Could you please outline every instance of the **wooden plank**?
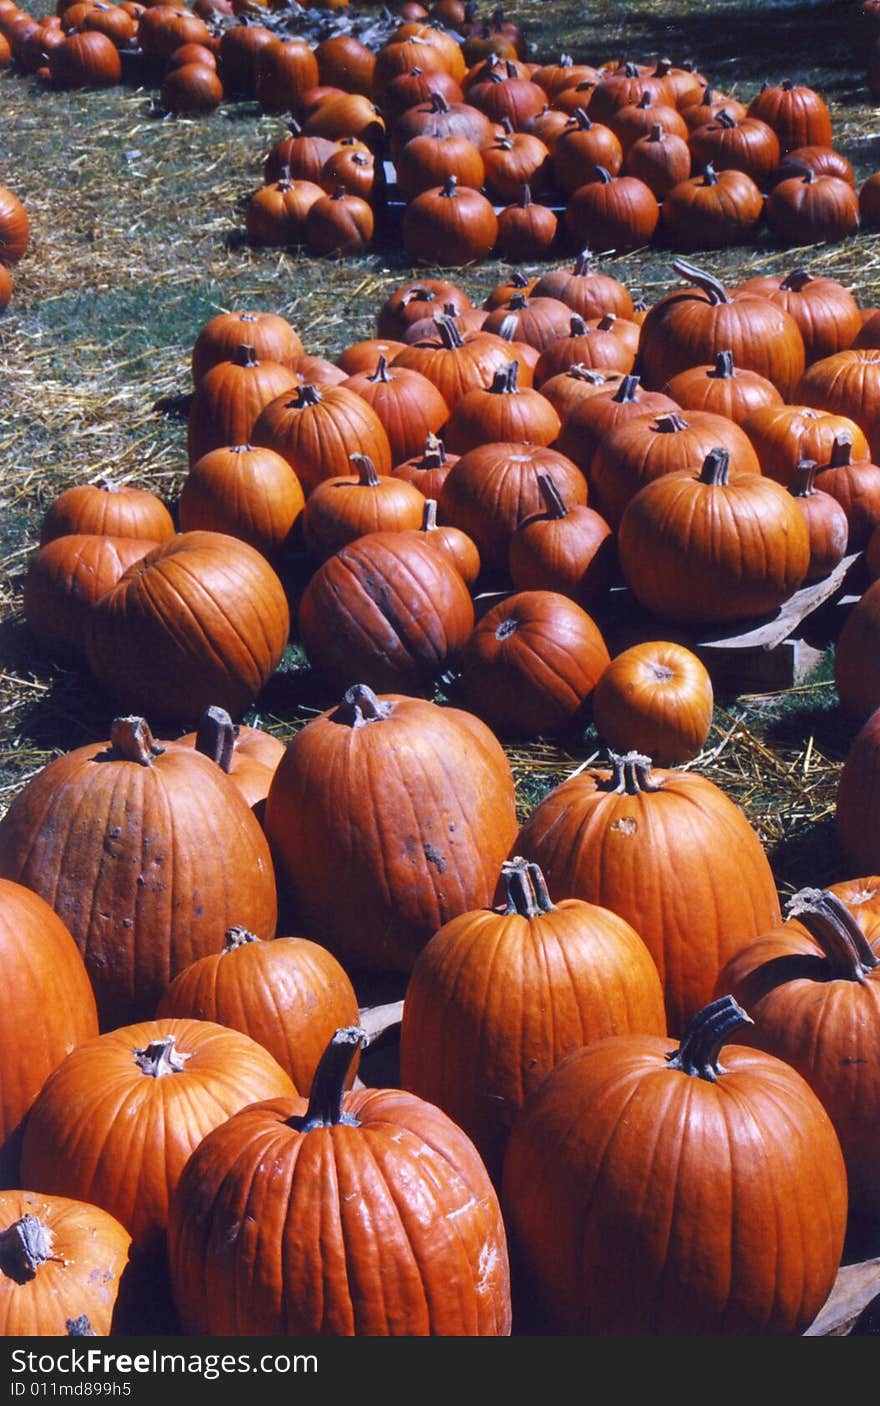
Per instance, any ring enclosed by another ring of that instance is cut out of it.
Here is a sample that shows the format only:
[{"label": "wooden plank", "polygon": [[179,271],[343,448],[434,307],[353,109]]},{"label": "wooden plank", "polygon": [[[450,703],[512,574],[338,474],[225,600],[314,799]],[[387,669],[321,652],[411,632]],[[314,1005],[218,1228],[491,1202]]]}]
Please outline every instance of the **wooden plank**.
[{"label": "wooden plank", "polygon": [[841,1336],[848,1335],[865,1309],[880,1295],[880,1257],[841,1267],[829,1297],[810,1327],[805,1331],[804,1336]]},{"label": "wooden plank", "polygon": [[385,1037],[389,1037],[401,1023],[403,1011],[403,999],[381,1005],[361,1008],[359,1018],[361,1027],[368,1033],[370,1046],[374,1046]]}]

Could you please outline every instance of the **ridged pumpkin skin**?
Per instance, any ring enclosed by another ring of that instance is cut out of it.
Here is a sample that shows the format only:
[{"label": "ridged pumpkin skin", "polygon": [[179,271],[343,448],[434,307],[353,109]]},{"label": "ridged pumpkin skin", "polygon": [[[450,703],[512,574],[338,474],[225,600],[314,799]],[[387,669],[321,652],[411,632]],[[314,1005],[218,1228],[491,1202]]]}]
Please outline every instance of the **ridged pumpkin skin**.
[{"label": "ridged pumpkin skin", "polygon": [[170,1197],[191,1152],[209,1131],[252,1101],[296,1093],[295,1086],[268,1051],[247,1036],[209,1021],[167,1018],[119,1027],[77,1047],[45,1084],[29,1118],[22,1153],[22,1174],[26,1185],[52,1194],[72,1196],[108,1210],[130,1231],[135,1245],[149,1255],[162,1252]]},{"label": "ridged pumpkin skin", "polygon": [[756,939],[727,963],[719,978],[718,993],[731,993],[749,1012],[755,1024],[742,1030],[742,1042],[786,1061],[802,1075],[823,1104],[838,1134],[847,1168],[850,1212],[876,1218],[880,1209],[877,1167],[880,1160],[880,1065],[875,1055],[880,1031],[880,920],[857,907],[850,914],[844,902],[828,892],[809,890],[799,894],[790,906],[790,920]]},{"label": "ridged pumpkin skin", "polygon": [[[316,1079],[311,1099],[278,1099],[249,1107],[209,1135],[191,1159],[175,1194],[168,1233],[174,1296],[185,1332],[210,1335],[379,1336],[507,1336],[511,1327],[509,1273],[505,1231],[496,1194],[472,1142],[443,1112],[413,1095],[392,1088],[366,1089],[342,1095],[342,1071],[336,1076],[335,1107],[316,1107]],[[351,1060],[351,1043],[341,1051]]]},{"label": "ridged pumpkin skin", "polygon": [[210,451],[223,447],[250,443],[253,428],[264,407],[277,398],[292,391],[303,380],[298,373],[281,364],[258,359],[252,346],[242,345],[226,360],[216,364],[196,383],[190,406],[187,435],[188,458],[190,467]]},{"label": "ridged pumpkin skin", "polygon": [[287,885],[304,932],[325,945],[349,968],[407,972],[426,941],[451,917],[491,903],[499,871],[516,833],[514,784],[504,750],[489,729],[470,713],[399,695],[374,696],[368,689],[354,688],[339,707],[311,720],[291,741],[268,796],[265,821],[280,874]]},{"label": "ridged pumpkin skin", "polygon": [[821,465],[829,462],[834,441],[842,433],[852,439],[852,457],[856,460],[869,457],[869,447],[865,435],[852,419],[816,409],[806,405],[786,404],[753,410],[742,425],[752,443],[759,460],[763,475],[787,486],[792,482],[798,463],[805,459],[810,459]]},{"label": "ridged pumpkin skin", "polygon": [[196,719],[205,708],[216,703],[237,719],[267,683],[281,659],[290,631],[289,607],[282,583],[265,558],[248,543],[222,533],[195,531],[180,534],[134,563],[93,609],[85,635],[88,663],[97,682],[126,707],[182,723]]},{"label": "ridged pumpkin skin", "polygon": [[463,648],[474,626],[473,601],[460,573],[414,531],[368,533],[336,551],[312,576],[299,603],[298,630],[310,662],[333,684],[344,688],[360,680],[377,690],[425,694]]},{"label": "ridged pumpkin skin", "polygon": [[299,479],[306,497],[318,483],[325,479],[346,475],[350,470],[350,454],[367,453],[380,476],[389,474],[392,466],[389,439],[377,414],[364,399],[343,385],[323,386],[304,384],[288,395],[279,395],[264,408],[254,426],[251,443],[271,448],[287,459]]},{"label": "ridged pumpkin skin", "polygon": [[686,1021],[712,996],[718,971],[744,944],[780,921],[780,905],[771,869],[758,837],[741,809],[715,784],[698,774],[654,769],[636,753],[614,758],[613,770],[591,769],[555,787],[533,811],[516,838],[514,852],[539,864],[556,901],[575,896],[618,912],[640,935],[654,958],[664,986],[669,1033],[681,1032]]},{"label": "ridged pumpkin skin", "polygon": [[446,1111],[473,1140],[497,1186],[509,1131],[528,1093],[574,1048],[609,1035],[634,1032],[665,1035],[666,1021],[659,976],[647,948],[629,924],[606,909],[572,898],[553,904],[538,867],[517,859],[502,866],[507,898],[500,905],[463,914],[442,927],[419,954],[407,985],[401,1030],[400,1073],[403,1086]]},{"label": "ridged pumpkin skin", "polygon": [[113,741],[88,744],[52,761],[16,795],[0,824],[0,873],[43,897],[68,927],[83,956],[96,996],[103,1029],[150,1016],[167,982],[193,960],[216,950],[217,935],[238,921],[261,936],[273,936],[278,915],[274,873],[266,838],[243,797],[213,761],[178,743],[154,744],[142,720],[117,720]]},{"label": "ridged pumpkin skin", "polygon": [[0,993],[0,1020],[4,1034],[5,1048],[0,1086],[0,1187],[17,1185],[20,1142],[23,1120],[47,1077],[76,1045],[98,1033],[98,1019],[94,996],[81,957],[70,933],[47,902],[24,885],[0,878],[0,951],[5,976]]},{"label": "ridged pumpkin skin", "polygon": [[702,470],[670,473],[643,487],[626,506],[617,537],[622,574],[639,602],[659,619],[677,622],[729,622],[762,615],[775,610],[803,584],[810,566],[810,543],[808,527],[792,496],[777,483],[749,473],[727,482],[726,451],[713,449],[705,458]]},{"label": "ridged pumpkin skin", "polygon": [[23,592],[23,610],[29,630],[40,645],[62,658],[84,660],[86,621],[97,600],[116,583],[132,563],[138,561],[158,544],[140,539],[82,534],[70,534],[47,542],[30,559]]},{"label": "ridged pumpkin skin", "polygon": [[[272,362],[295,369],[297,360],[303,353],[303,346],[300,338],[288,321],[276,314],[250,311],[235,311],[219,314],[207,322],[200,330],[194,343],[191,360],[192,379],[196,384],[213,366],[230,358],[238,346],[245,344],[252,345],[259,360]],[[276,180],[275,175],[266,180]]]},{"label": "ridged pumpkin skin", "polygon": [[229,444],[214,449],[195,462],[183,482],[178,507],[181,531],[202,530],[221,532],[244,540],[271,560],[284,548],[305,505],[304,493],[296,475],[282,456],[264,447],[258,448],[245,444]]},{"label": "ridged pumpkin skin", "polygon": [[152,492],[125,484],[117,485],[109,480],[103,479],[94,484],[74,485],[58,495],[47,510],[41,523],[40,546],[63,535],[84,534],[136,538],[154,543],[166,541],[175,535],[174,523],[170,513],[160,498]]},{"label": "ridged pumpkin skin", "polygon": [[[835,682],[840,702],[848,714],[864,724],[864,730],[871,726],[874,712],[880,705],[880,652],[877,647],[880,636],[880,581],[874,581],[851,608],[838,637],[834,660]],[[863,856],[873,846],[872,835],[866,834],[859,839],[853,838]]]},{"label": "ridged pumpkin skin", "polygon": [[64,1338],[84,1316],[93,1335],[107,1337],[116,1327],[114,1315],[121,1278],[128,1263],[131,1236],[119,1222],[100,1208],[71,1198],[48,1196],[34,1191],[0,1190],[0,1336],[7,1338],[44,1336]]},{"label": "ridged pumpkin skin", "polygon": [[291,935],[264,942],[240,927],[228,930],[223,949],[196,961],[179,974],[163,993],[156,1010],[157,1018],[173,1016],[212,1021],[247,1034],[270,1052],[290,1077],[297,1090],[309,1088],[324,1049],[336,1029],[359,1020],[358,999],[346,972],[330,952],[305,937]]},{"label": "ridged pumpkin skin", "polygon": [[804,373],[791,398],[797,402],[853,419],[867,437],[872,462],[880,462],[880,412],[877,405],[880,400],[880,349],[868,348],[838,352],[813,363]]},{"label": "ridged pumpkin skin", "polygon": [[[870,714],[851,743],[839,777],[835,810],[836,831],[843,851],[858,873],[870,874],[880,871],[880,829],[877,824],[880,813],[880,714],[875,709]],[[858,662],[853,660],[853,674],[857,678]]]},{"label": "ridged pumpkin skin", "polygon": [[808,1327],[829,1294],[840,1263],[847,1215],[846,1175],[839,1143],[822,1105],[799,1074],[775,1057],[730,1042],[708,1062],[708,1072],[670,1060],[676,1042],[646,1035],[619,1035],[582,1047],[558,1066],[528,1100],[513,1131],[505,1160],[502,1196],[514,1260],[522,1259],[530,1302],[539,1304],[553,1332],[571,1335],[797,1335]]}]

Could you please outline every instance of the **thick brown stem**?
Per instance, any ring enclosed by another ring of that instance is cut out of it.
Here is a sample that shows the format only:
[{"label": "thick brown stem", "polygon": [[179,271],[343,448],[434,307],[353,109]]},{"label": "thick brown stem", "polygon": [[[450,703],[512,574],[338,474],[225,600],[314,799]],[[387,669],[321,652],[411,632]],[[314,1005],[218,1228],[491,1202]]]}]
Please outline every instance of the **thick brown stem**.
[{"label": "thick brown stem", "polygon": [[425,440],[422,459],[422,467],[426,469],[440,467],[446,462],[447,455],[443,441],[433,432],[429,432]]},{"label": "thick brown stem", "polygon": [[716,115],[715,121],[719,125],[727,130],[735,129],[738,124],[735,118],[728,109],[722,107]]},{"label": "thick brown stem", "polygon": [[146,766],[151,765],[153,758],[162,755],[166,749],[154,740],[150,729],[144,717],[126,716],[114,719],[111,726],[110,749],[107,758],[115,760],[122,758]]},{"label": "thick brown stem", "polygon": [[249,344],[239,344],[230,359],[236,365],[240,367],[247,368],[255,367],[259,364],[255,348]]},{"label": "thick brown stem", "polygon": [[711,378],[728,379],[735,377],[735,370],[732,350],[727,349],[719,352],[716,357],[715,361],[714,368],[709,374]]},{"label": "thick brown stem", "polygon": [[502,877],[505,889],[506,905],[505,913],[511,915],[516,913],[531,920],[555,908],[550,899],[544,875],[537,864],[518,856],[502,864]]},{"label": "thick brown stem", "polygon": [[168,1035],[150,1043],[142,1049],[134,1050],[134,1060],[145,1076],[158,1078],[182,1072],[186,1062],[191,1056],[191,1052],[182,1052],[176,1049],[176,1036]]},{"label": "thick brown stem", "polygon": [[787,905],[787,914],[801,923],[820,945],[829,965],[831,978],[863,983],[880,966],[880,962],[855,918],[842,900],[830,891],[805,888],[796,893]]},{"label": "thick brown stem", "polygon": [[662,788],[662,782],[655,780],[651,773],[651,760],[648,756],[634,751],[623,754],[619,754],[609,750],[609,759],[612,769],[612,775],[606,780],[597,783],[599,789],[614,794],[638,795],[644,792],[655,792]]},{"label": "thick brown stem", "polygon": [[437,499],[426,499],[422,517],[421,528],[422,531],[429,532],[437,529]]},{"label": "thick brown stem", "polygon": [[355,453],[348,456],[350,460],[358,470],[358,486],[374,488],[378,487],[380,483],[380,478],[373,462],[369,456],[361,453]]},{"label": "thick brown stem", "polygon": [[303,408],[313,406],[321,403],[322,397],[317,385],[310,383],[306,383],[294,389],[292,404],[297,408]]},{"label": "thick brown stem", "polygon": [[219,706],[213,705],[205,709],[200,718],[196,736],[195,749],[216,763],[226,774],[230,772],[234,756],[235,743],[238,729],[227,712]]},{"label": "thick brown stem", "polygon": [[357,684],[350,687],[343,696],[342,701],[333,714],[333,721],[357,728],[387,718],[393,710],[393,704],[379,699],[367,685]]},{"label": "thick brown stem", "polygon": [[794,270],[785,277],[780,285],[780,290],[799,292],[814,280],[813,276],[804,268],[799,268]]},{"label": "thick brown stem", "polygon": [[717,278],[687,261],[678,258],[673,261],[673,270],[688,281],[695,284],[707,294],[710,303],[714,305],[730,302],[730,297],[725,288]]},{"label": "thick brown stem", "polygon": [[573,338],[586,335],[589,331],[586,321],[579,314],[573,314],[570,318],[570,324],[569,336]]},{"label": "thick brown stem", "polygon": [[798,462],[791,482],[789,486],[789,490],[793,497],[812,497],[816,492],[814,481],[818,465],[816,460],[804,459]]},{"label": "thick brown stem", "polygon": [[640,384],[640,376],[636,374],[625,375],[612,398],[616,403],[623,404],[631,403],[636,400]]},{"label": "thick brown stem", "polygon": [[677,433],[689,428],[689,423],[681,413],[673,411],[657,416],[655,423],[658,432],[666,434]]},{"label": "thick brown stem", "polygon": [[373,374],[368,377],[371,383],[389,383],[391,379],[388,373],[388,365],[387,358],[384,354],[380,354],[378,358],[376,369]]},{"label": "thick brown stem", "polygon": [[593,125],[585,109],[579,107],[574,110],[572,117],[573,120],[571,124],[572,129],[585,130],[591,130]]},{"label": "thick brown stem", "polygon": [[709,451],[705,457],[702,465],[699,480],[703,484],[714,486],[724,486],[728,485],[730,456],[729,449],[717,447]]},{"label": "thick brown stem", "polygon": [[431,109],[435,113],[448,113],[450,110],[449,105],[444,95],[438,91],[434,91],[429,94],[428,99]]},{"label": "thick brown stem", "polygon": [[519,371],[519,362],[515,360],[510,362],[504,367],[498,369],[494,374],[492,382],[488,389],[491,394],[519,394],[517,382]]},{"label": "thick brown stem", "polygon": [[732,996],[728,995],[715,1000],[698,1012],[689,1020],[678,1048],[666,1056],[668,1068],[711,1082],[717,1082],[719,1076],[726,1072],[719,1061],[721,1048],[736,1030],[754,1022]]},{"label": "thick brown stem", "polygon": [[836,435],[832,444],[829,460],[829,467],[835,468],[847,466],[851,463],[852,447],[852,438],[850,432],[844,431]]},{"label": "thick brown stem", "polygon": [[444,348],[448,350],[458,349],[464,346],[463,338],[455,320],[443,314],[434,317],[434,322],[438,329],[438,334]]},{"label": "thick brown stem", "polygon": [[360,1027],[352,1026],[337,1030],[323,1053],[313,1077],[306,1115],[289,1120],[290,1125],[304,1133],[339,1125],[358,1126],[358,1120],[352,1115],[343,1111],[346,1080],[356,1055],[367,1042],[367,1032]]}]

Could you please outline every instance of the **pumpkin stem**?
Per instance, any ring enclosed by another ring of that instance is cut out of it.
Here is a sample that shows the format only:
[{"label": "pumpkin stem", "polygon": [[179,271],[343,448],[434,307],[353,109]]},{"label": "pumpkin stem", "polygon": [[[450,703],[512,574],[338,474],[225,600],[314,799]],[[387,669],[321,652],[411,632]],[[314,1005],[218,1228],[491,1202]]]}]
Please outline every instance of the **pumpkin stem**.
[{"label": "pumpkin stem", "polygon": [[195,749],[216,763],[227,774],[231,771],[238,728],[233,722],[229,714],[221,707],[213,705],[205,709],[200,718],[196,736]]},{"label": "pumpkin stem", "polygon": [[634,751],[623,754],[619,754],[609,750],[609,758],[612,768],[612,774],[607,780],[598,782],[599,789],[616,794],[638,795],[644,792],[655,792],[662,788],[662,782],[654,780],[651,774],[651,759],[647,756]]},{"label": "pumpkin stem", "polygon": [[491,384],[488,389],[491,394],[519,394],[517,382],[519,371],[519,362],[515,360],[495,371]]},{"label": "pumpkin stem", "polygon": [[805,888],[795,894],[786,906],[788,916],[799,920],[820,945],[830,967],[830,978],[862,982],[880,965],[880,961],[852,913],[838,896],[827,890]]},{"label": "pumpkin stem", "polygon": [[662,142],[664,134],[662,126],[658,123],[655,123],[651,128],[647,138],[653,143]]},{"label": "pumpkin stem", "polygon": [[586,321],[578,314],[573,314],[570,318],[570,327],[569,336],[573,338],[587,335],[589,331]]},{"label": "pumpkin stem", "polygon": [[384,354],[380,354],[378,358],[376,369],[373,374],[368,377],[371,383],[389,383],[391,379],[388,374],[388,365],[387,358]]},{"label": "pumpkin stem", "polygon": [[597,330],[610,331],[614,328],[617,318],[616,314],[609,312],[602,316],[597,325]]},{"label": "pumpkin stem", "polygon": [[521,187],[521,192],[519,204],[520,208],[527,209],[531,207],[532,203],[532,195],[530,187],[527,183],[523,183]]},{"label": "pumpkin stem", "polygon": [[352,1026],[338,1029],[331,1039],[318,1064],[312,1081],[306,1114],[289,1119],[289,1125],[303,1132],[340,1125],[359,1126],[358,1120],[351,1114],[342,1111],[346,1080],[355,1057],[368,1041],[367,1032],[360,1027]]},{"label": "pumpkin stem", "polygon": [[592,252],[589,247],[584,247],[577,256],[574,264],[573,273],[575,276],[584,277],[590,275],[592,267]]},{"label": "pumpkin stem", "polygon": [[653,75],[657,77],[665,77],[670,71],[672,67],[672,60],[665,56],[663,57],[658,57]]},{"label": "pumpkin stem", "polygon": [[318,385],[311,383],[306,383],[294,389],[292,405],[299,409],[320,404],[322,399]]},{"label": "pumpkin stem", "polygon": [[239,344],[230,359],[236,366],[249,368],[257,366],[259,364],[255,349],[253,345],[245,344]]},{"label": "pumpkin stem", "polygon": [[515,271],[510,278],[510,286],[521,289],[527,288],[529,280],[525,274],[520,271]]},{"label": "pumpkin stem", "polygon": [[850,432],[844,431],[836,435],[832,444],[828,466],[834,468],[847,466],[851,463],[852,439]]},{"label": "pumpkin stem", "polygon": [[342,701],[333,714],[333,721],[356,728],[388,717],[394,708],[390,702],[381,701],[367,685],[357,684],[352,686],[344,693]]},{"label": "pumpkin stem", "polygon": [[631,403],[636,400],[640,384],[640,376],[636,374],[625,375],[612,398],[616,403],[623,404]]},{"label": "pumpkin stem", "polygon": [[508,309],[514,311],[519,311],[527,308],[529,305],[528,299],[526,294],[519,291],[511,295],[508,301]]},{"label": "pumpkin stem", "polygon": [[574,363],[564,374],[572,376],[576,379],[596,385],[606,384],[608,380],[613,378],[614,373],[607,373],[599,369],[590,367],[583,363]]},{"label": "pumpkin stem", "polygon": [[734,1031],[754,1022],[732,996],[728,995],[715,1000],[696,1013],[687,1023],[679,1048],[666,1056],[668,1068],[711,1082],[717,1082],[718,1076],[726,1072],[719,1062],[720,1049]]},{"label": "pumpkin stem", "polygon": [[817,467],[817,461],[809,459],[803,459],[798,462],[789,489],[793,497],[809,497],[816,493],[814,482]]},{"label": "pumpkin stem", "polygon": [[349,459],[356,467],[358,471],[359,486],[375,488],[380,485],[380,478],[372,460],[368,455],[361,453],[354,453],[349,455]]},{"label": "pumpkin stem", "polygon": [[726,349],[718,353],[715,360],[714,369],[708,373],[711,378],[728,379],[735,377],[735,370],[732,350]]},{"label": "pumpkin stem", "polygon": [[430,532],[437,529],[437,500],[430,498],[425,500],[420,531]]},{"label": "pumpkin stem", "polygon": [[703,172],[703,186],[711,187],[719,183],[717,173],[712,163],[706,163]]},{"label": "pumpkin stem", "polygon": [[518,856],[503,863],[501,873],[504,881],[507,904],[505,914],[517,913],[529,919],[535,918],[554,909],[542,871],[537,864]]},{"label": "pumpkin stem", "polygon": [[585,109],[579,107],[574,110],[570,124],[571,130],[591,130],[593,125]]},{"label": "pumpkin stem", "polygon": [[644,110],[652,105],[652,97],[650,90],[646,89],[643,93],[636,106],[639,110]]},{"label": "pumpkin stem", "polygon": [[243,926],[235,925],[226,930],[224,937],[224,943],[222,954],[230,953],[245,945],[262,940],[258,936]]},{"label": "pumpkin stem", "polygon": [[452,350],[461,348],[464,344],[461,333],[454,319],[444,314],[434,316],[434,321],[438,329],[438,334],[445,349]]},{"label": "pumpkin stem", "polygon": [[67,1337],[82,1337],[97,1336],[87,1315],[83,1314],[76,1318],[66,1320]]},{"label": "pumpkin stem", "polygon": [[458,181],[454,174],[450,174],[446,179],[441,192],[442,197],[447,198],[455,198]]},{"label": "pumpkin stem", "polygon": [[728,130],[736,128],[738,124],[735,118],[728,109],[722,107],[716,115],[715,120],[718,125]]},{"label": "pumpkin stem", "polygon": [[113,481],[104,477],[100,477],[93,485],[103,492],[120,492],[120,486]]},{"label": "pumpkin stem", "polygon": [[53,1234],[50,1228],[35,1215],[27,1213],[0,1233],[0,1273],[20,1285],[35,1279],[37,1268],[49,1261],[64,1263],[63,1258],[53,1255]]},{"label": "pumpkin stem", "polygon": [[559,520],[568,515],[568,510],[556,484],[550,475],[539,471],[537,476],[540,493],[545,504],[548,517],[554,520]]},{"label": "pumpkin stem", "polygon": [[429,432],[425,440],[422,459],[422,467],[427,468],[441,467],[446,462],[447,454],[443,441],[433,432]]},{"label": "pumpkin stem", "polygon": [[810,283],[814,280],[812,275],[804,268],[797,268],[787,275],[780,284],[780,290],[799,292]]},{"label": "pumpkin stem", "polygon": [[688,281],[695,284],[705,292],[711,305],[730,302],[731,299],[723,284],[714,276],[683,259],[678,258],[673,261],[673,270]]},{"label": "pumpkin stem", "polygon": [[114,759],[121,757],[145,766],[151,765],[154,757],[161,755],[165,752],[165,748],[154,740],[145,718],[134,716],[116,717],[111,724],[110,751],[108,755]]},{"label": "pumpkin stem", "polygon": [[518,321],[515,314],[508,313],[502,320],[497,330],[496,335],[509,342],[517,341]]},{"label": "pumpkin stem", "polygon": [[435,113],[445,113],[449,112],[449,105],[444,95],[438,91],[434,91],[429,94],[428,101],[432,110]]},{"label": "pumpkin stem", "polygon": [[150,1043],[142,1049],[133,1051],[135,1062],[145,1076],[158,1078],[184,1071],[185,1062],[191,1057],[191,1052],[177,1051],[175,1035],[167,1035]]},{"label": "pumpkin stem", "polygon": [[717,447],[709,451],[705,457],[700,471],[699,482],[713,486],[724,486],[728,485],[730,456],[729,449]]},{"label": "pumpkin stem", "polygon": [[608,169],[598,164],[595,168],[596,174],[600,183],[605,184],[612,183],[613,179],[614,179]]},{"label": "pumpkin stem", "polygon": [[664,413],[657,417],[655,422],[656,428],[660,433],[677,433],[689,428],[689,422],[678,411]]},{"label": "pumpkin stem", "polygon": [[292,136],[297,137],[302,136],[302,126],[295,118],[290,117],[287,121],[286,125]]}]

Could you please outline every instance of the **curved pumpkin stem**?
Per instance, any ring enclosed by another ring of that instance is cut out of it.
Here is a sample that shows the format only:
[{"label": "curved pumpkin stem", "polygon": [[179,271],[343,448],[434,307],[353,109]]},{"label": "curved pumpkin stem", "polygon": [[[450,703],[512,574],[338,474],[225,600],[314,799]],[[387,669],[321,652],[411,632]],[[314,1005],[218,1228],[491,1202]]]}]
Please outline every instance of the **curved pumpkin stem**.
[{"label": "curved pumpkin stem", "polygon": [[342,701],[333,714],[333,721],[357,728],[387,718],[393,710],[393,704],[379,699],[369,686],[361,684],[352,685],[344,694]]},{"label": "curved pumpkin stem", "polygon": [[571,376],[578,380],[585,381],[595,385],[604,385],[615,373],[608,373],[596,368],[591,367],[579,362],[569,366],[564,374]]},{"label": "curved pumpkin stem", "polygon": [[570,120],[569,130],[592,130],[593,123],[584,108],[578,107],[574,111]]},{"label": "curved pumpkin stem", "polygon": [[714,276],[683,259],[678,258],[673,261],[673,270],[688,281],[695,284],[706,293],[711,304],[716,305],[732,301],[723,284]]},{"label": "curved pumpkin stem", "polygon": [[832,979],[864,982],[880,963],[858,923],[842,900],[830,891],[806,888],[796,893],[786,906],[788,917],[797,919],[819,943],[828,962]]},{"label": "curved pumpkin stem", "polygon": [[598,789],[614,794],[638,795],[645,792],[651,793],[662,789],[662,782],[654,779],[651,773],[651,759],[646,755],[633,751],[623,754],[616,753],[609,750],[608,754],[612,769],[610,778],[597,782]]},{"label": "curved pumpkin stem", "polygon": [[176,1047],[176,1036],[168,1035],[150,1043],[142,1049],[133,1051],[135,1062],[145,1076],[158,1078],[182,1072],[186,1062],[191,1056],[191,1052],[181,1052]]},{"label": "curved pumpkin stem", "polygon": [[200,718],[196,735],[195,750],[206,756],[228,774],[231,770],[238,728],[233,722],[229,713],[219,706],[212,705],[205,709]]},{"label": "curved pumpkin stem", "polygon": [[810,283],[815,281],[813,276],[804,268],[797,268],[785,277],[780,285],[780,290],[800,292]]},{"label": "curved pumpkin stem", "polygon": [[339,1028],[332,1037],[319,1062],[314,1075],[310,1091],[308,1107],[305,1116],[288,1119],[289,1125],[305,1133],[318,1129],[341,1125],[359,1126],[358,1121],[353,1115],[342,1111],[347,1077],[355,1057],[368,1041],[367,1032],[359,1026]]},{"label": "curved pumpkin stem", "polygon": [[547,511],[547,515],[550,519],[559,520],[568,515],[568,510],[556,484],[550,475],[540,471],[537,476],[539,489]]},{"label": "curved pumpkin stem", "polygon": [[428,96],[428,102],[433,113],[446,113],[450,111],[449,105],[445,97],[442,93],[433,90]]},{"label": "curved pumpkin stem", "polygon": [[426,437],[422,457],[422,466],[426,468],[433,468],[440,467],[446,462],[447,454],[444,443],[435,433],[429,432]]},{"label": "curved pumpkin stem", "polygon": [[151,765],[154,757],[162,755],[165,751],[164,747],[155,741],[145,719],[137,716],[126,716],[113,719],[111,726],[110,747],[109,752],[103,755],[108,759],[123,759],[132,761],[145,766]]},{"label": "curved pumpkin stem", "polygon": [[34,1279],[38,1268],[43,1264],[51,1261],[63,1263],[63,1259],[52,1254],[53,1236],[51,1229],[35,1215],[27,1213],[0,1233],[0,1273],[21,1285]]},{"label": "curved pumpkin stem", "polygon": [[434,316],[434,322],[438,329],[438,334],[443,346],[447,350],[459,349],[465,345],[459,328],[454,319],[445,314],[440,314]]},{"label": "curved pumpkin stem", "polygon": [[732,996],[727,995],[710,1003],[692,1017],[687,1024],[679,1048],[666,1056],[668,1068],[714,1083],[725,1071],[719,1060],[720,1049],[734,1031],[754,1022]]},{"label": "curved pumpkin stem", "polygon": [[730,455],[728,450],[720,446],[709,451],[704,459],[699,478],[699,482],[713,486],[724,486],[728,485]]},{"label": "curved pumpkin stem", "polygon": [[358,473],[359,486],[375,488],[380,485],[380,477],[370,456],[358,452],[349,455],[349,460],[356,466]]},{"label": "curved pumpkin stem", "polygon": [[728,109],[722,107],[716,115],[715,119],[716,123],[727,130],[735,129],[738,125],[737,120]]},{"label": "curved pumpkin stem", "polygon": [[570,317],[569,328],[569,336],[573,338],[587,335],[590,331],[585,320],[578,314],[574,314]]},{"label": "curved pumpkin stem", "polygon": [[599,183],[604,184],[612,183],[615,178],[611,174],[605,166],[597,165],[595,168],[596,175]]},{"label": "curved pumpkin stem", "polygon": [[225,931],[222,954],[226,954],[234,951],[245,945],[261,941],[258,936],[243,926],[234,925]]},{"label": "curved pumpkin stem", "polygon": [[703,172],[703,179],[702,183],[704,187],[711,187],[718,184],[718,175],[712,163],[706,163]]}]

